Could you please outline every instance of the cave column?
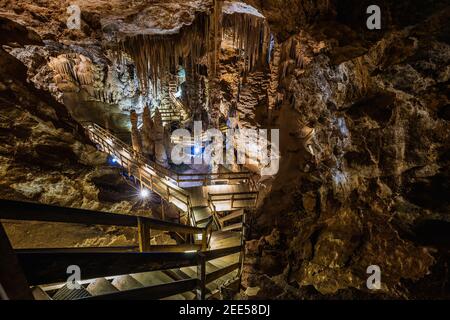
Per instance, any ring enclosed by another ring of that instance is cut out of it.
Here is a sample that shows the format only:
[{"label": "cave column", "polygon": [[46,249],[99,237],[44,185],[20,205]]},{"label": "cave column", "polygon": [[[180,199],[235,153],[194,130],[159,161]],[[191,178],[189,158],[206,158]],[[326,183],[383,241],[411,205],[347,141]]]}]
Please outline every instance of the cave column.
[{"label": "cave column", "polygon": [[164,128],[161,114],[158,108],[156,108],[153,121],[154,125],[154,129],[155,139],[154,137],[155,145],[155,155],[157,163],[165,167],[169,166],[165,145],[164,141],[165,139],[165,128]]},{"label": "cave column", "polygon": [[151,158],[154,158],[155,153],[154,128],[153,120],[151,118],[150,109],[147,105],[144,109],[143,116],[142,139],[142,145],[143,153]]},{"label": "cave column", "polygon": [[208,85],[209,99],[208,105],[209,109],[209,125],[215,128],[219,128],[220,110],[221,98],[222,100],[220,85],[220,57],[222,42],[222,12],[223,0],[214,0],[214,11],[211,16],[211,19],[209,35],[209,51]]},{"label": "cave column", "polygon": [[131,128],[131,132],[132,144],[133,150],[139,153],[143,152],[142,151],[142,146],[139,131],[137,121],[138,123],[138,116],[137,114],[133,109],[130,113],[130,119],[132,127]]}]

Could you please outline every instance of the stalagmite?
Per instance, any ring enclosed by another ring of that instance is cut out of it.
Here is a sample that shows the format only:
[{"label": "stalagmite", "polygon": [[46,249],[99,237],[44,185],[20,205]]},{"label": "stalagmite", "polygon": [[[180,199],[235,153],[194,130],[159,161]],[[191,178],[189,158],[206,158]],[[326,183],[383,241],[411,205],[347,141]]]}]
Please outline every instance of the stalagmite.
[{"label": "stalagmite", "polygon": [[155,139],[154,137],[155,145],[155,156],[157,163],[158,163],[163,166],[168,167],[168,160],[166,151],[164,143],[164,138],[165,130],[163,125],[161,113],[160,113],[158,108],[156,108],[153,120],[154,126],[154,133]]},{"label": "stalagmite", "polygon": [[142,149],[143,153],[151,158],[153,158],[155,154],[155,150],[154,131],[154,126],[153,122],[151,118],[150,110],[148,106],[146,106],[143,113],[142,117],[143,121],[143,126],[141,130],[142,144]]},{"label": "stalagmite", "polygon": [[65,55],[59,55],[59,56],[55,58],[51,58],[49,65],[53,70],[56,73],[60,75],[65,79],[71,81],[75,80],[75,78],[73,70],[74,64],[72,60],[70,59]]},{"label": "stalagmite", "polygon": [[130,119],[132,127],[131,128],[131,132],[132,144],[133,148],[136,152],[141,153],[142,151],[142,146],[137,123],[138,121],[138,116],[137,114],[134,110],[130,112]]},{"label": "stalagmite", "polygon": [[275,44],[273,51],[273,57],[270,62],[270,81],[268,91],[268,106],[269,108],[268,113],[269,123],[272,119],[272,113],[275,108],[279,103],[278,89],[279,83],[279,74],[280,58],[281,52],[279,44]]}]

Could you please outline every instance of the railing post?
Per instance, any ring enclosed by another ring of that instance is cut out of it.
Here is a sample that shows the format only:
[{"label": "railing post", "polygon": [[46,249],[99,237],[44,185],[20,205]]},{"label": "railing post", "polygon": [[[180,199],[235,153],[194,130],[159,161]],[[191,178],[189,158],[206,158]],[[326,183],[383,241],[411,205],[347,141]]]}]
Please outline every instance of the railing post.
[{"label": "railing post", "polygon": [[162,220],[165,220],[165,207],[164,202],[165,201],[161,200],[161,208]]},{"label": "railing post", "polygon": [[206,292],[206,262],[205,255],[199,251],[198,255],[197,270],[197,300],[205,300]]},{"label": "railing post", "polygon": [[145,221],[142,217],[137,217],[138,222],[138,226],[139,246],[140,252],[142,252],[149,251],[151,243],[150,242],[150,226]]},{"label": "railing post", "polygon": [[201,249],[202,251],[206,251],[208,248],[208,228],[205,227],[202,231],[202,245]]},{"label": "railing post", "polygon": [[246,232],[246,213],[245,209],[243,209],[242,224],[241,244],[241,252],[239,258],[239,262],[238,275],[241,280],[242,275],[242,271],[245,257],[245,252]]}]

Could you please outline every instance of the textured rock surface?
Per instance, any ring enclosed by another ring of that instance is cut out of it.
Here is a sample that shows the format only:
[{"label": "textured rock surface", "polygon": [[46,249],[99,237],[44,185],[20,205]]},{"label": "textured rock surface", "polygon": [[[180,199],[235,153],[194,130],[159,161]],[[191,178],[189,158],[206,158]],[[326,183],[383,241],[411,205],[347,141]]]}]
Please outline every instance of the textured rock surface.
[{"label": "textured rock surface", "polygon": [[[72,119],[64,105],[56,102],[50,94],[35,88],[32,84],[27,82],[27,69],[22,63],[0,48],[0,142],[0,188],[2,192],[2,198],[32,201],[55,205],[125,213],[131,213],[134,204],[119,194],[130,193],[130,187],[119,178],[112,182],[110,176],[119,177],[116,170],[106,166],[106,155],[97,151],[84,134],[82,127]],[[4,223],[14,245],[19,247],[26,246],[43,246],[86,245],[94,241],[97,245],[128,244],[134,240],[134,232],[120,232],[114,229],[90,228],[71,226],[63,226],[56,228],[48,224]],[[31,43],[25,32],[14,33],[24,44]]]},{"label": "textured rock surface", "polygon": [[[333,22],[310,25],[299,32],[289,28],[293,35],[283,40],[284,30],[280,30],[279,92],[283,101],[273,113],[274,125],[281,128],[282,161],[280,170],[260,211],[253,219],[253,240],[248,242],[243,286],[250,288],[260,287],[257,297],[300,298],[356,298],[383,297],[387,298],[448,297],[449,228],[448,215],[449,172],[448,147],[450,128],[446,114],[448,108],[449,50],[448,34],[449,8],[428,17],[417,16],[412,27],[404,28],[400,23],[395,27],[378,34],[370,41],[363,41],[346,26]],[[366,268],[370,265],[380,265],[382,273],[382,290],[371,291],[366,288]],[[265,1],[258,3],[275,28],[290,27],[289,23],[277,24],[277,1]],[[304,127],[315,128],[312,150],[307,150],[301,132]],[[349,37],[354,39],[350,47],[345,44]],[[404,12],[394,18],[400,20]]]},{"label": "textured rock surface", "polygon": [[[241,126],[281,128],[281,171],[261,187],[262,208],[252,216],[243,280],[242,298],[334,299],[351,298],[448,298],[449,292],[449,157],[450,121],[449,94],[449,9],[446,1],[379,1],[383,15],[381,31],[369,31],[365,28],[366,8],[372,1],[246,0],[266,17],[273,34],[269,65],[255,61],[255,69],[248,71],[242,58],[251,56],[248,51],[259,50],[255,44],[268,41],[268,32],[263,36],[250,27],[266,31],[266,26],[253,18],[229,18],[224,21],[233,25],[219,42],[204,19],[195,25],[196,11],[206,12],[210,1],[127,1],[79,1],[82,11],[82,30],[67,30],[65,9],[70,2],[39,1],[40,6],[26,0],[2,2],[0,14],[31,27],[37,34],[15,27],[26,35],[5,40],[31,46],[6,50],[25,63],[29,71],[4,50],[0,51],[2,118],[0,156],[1,187],[7,197],[89,208],[129,212],[133,204],[109,201],[120,184],[113,177],[107,186],[98,183],[114,173],[102,167],[104,160],[81,134],[72,132],[75,124],[63,107],[25,81],[27,76],[36,87],[47,90],[66,104],[77,106],[89,100],[105,103],[70,111],[91,113],[91,120],[107,125],[101,114],[124,129],[128,124],[128,113],[133,109],[140,114],[151,96],[141,93],[137,84],[137,63],[148,81],[148,72],[173,64],[174,56],[165,56],[169,51],[177,57],[185,53],[192,58],[184,63],[186,78],[181,97],[195,118],[217,126],[217,118],[237,117]],[[173,41],[149,41],[139,35],[170,34],[192,25],[203,37],[189,32],[189,44],[173,46]],[[127,233],[109,229],[107,237],[96,236],[98,229],[82,230],[90,238],[80,245],[121,243],[130,240]],[[121,40],[131,36],[133,41],[125,42],[133,59],[119,60],[107,50],[116,45],[103,39],[116,40],[117,31]],[[371,291],[366,288],[367,268],[378,264],[382,272],[382,290]],[[211,72],[209,59],[215,56],[221,43],[219,74]],[[239,54],[232,30],[240,32],[237,38],[246,40],[238,46],[248,52]],[[207,36],[217,42],[206,51],[200,44]],[[66,58],[69,62],[50,64],[51,58]],[[46,40],[44,48],[37,35]],[[42,237],[38,236],[32,241],[40,243]],[[247,27],[254,31],[241,34]],[[160,81],[167,85],[164,73]]]}]

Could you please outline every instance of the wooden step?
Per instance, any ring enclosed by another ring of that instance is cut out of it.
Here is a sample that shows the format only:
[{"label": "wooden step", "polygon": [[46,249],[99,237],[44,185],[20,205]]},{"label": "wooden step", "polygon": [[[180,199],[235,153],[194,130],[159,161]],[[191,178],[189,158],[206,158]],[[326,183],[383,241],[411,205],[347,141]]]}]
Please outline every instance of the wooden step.
[{"label": "wooden step", "polygon": [[219,219],[221,222],[222,223],[223,223],[230,220],[243,216],[244,212],[244,210],[242,209],[235,211],[230,214],[226,215]]},{"label": "wooden step", "polygon": [[31,289],[31,291],[33,296],[35,300],[52,300],[50,296],[39,286],[36,286]]},{"label": "wooden step", "polygon": [[[164,271],[154,271],[152,272],[140,273],[130,275],[145,286],[154,286],[154,285],[170,283],[175,280]],[[195,294],[189,292],[184,293],[169,297],[162,299],[163,300],[190,300],[194,298]]]},{"label": "wooden step", "polygon": [[242,229],[243,223],[241,222],[242,223],[238,223],[227,226],[223,228],[222,227],[222,231],[227,231],[238,230]]},{"label": "wooden step", "polygon": [[92,296],[96,296],[106,294],[114,293],[120,291],[116,287],[111,284],[111,282],[104,278],[97,278],[99,279],[95,279],[92,283],[90,283],[86,289]]},{"label": "wooden step", "polygon": [[144,287],[156,285],[168,283],[172,281],[174,281],[168,276],[160,271],[153,271],[151,272],[145,272],[141,273],[133,274],[130,275],[144,286],[146,286]]},{"label": "wooden step", "polygon": [[125,275],[117,277],[112,281],[112,285],[116,287],[118,290],[123,291],[135,289],[144,287],[143,286],[143,285],[130,275]]},{"label": "wooden step", "polygon": [[198,223],[207,222],[206,220],[210,220],[209,219],[211,215],[211,212],[208,206],[202,206],[200,207],[196,207],[192,208],[194,217],[196,222]]},{"label": "wooden step", "polygon": [[55,300],[73,300],[90,297],[92,296],[85,288],[81,286],[80,289],[70,289],[65,285],[57,291],[53,296],[52,299]]}]

